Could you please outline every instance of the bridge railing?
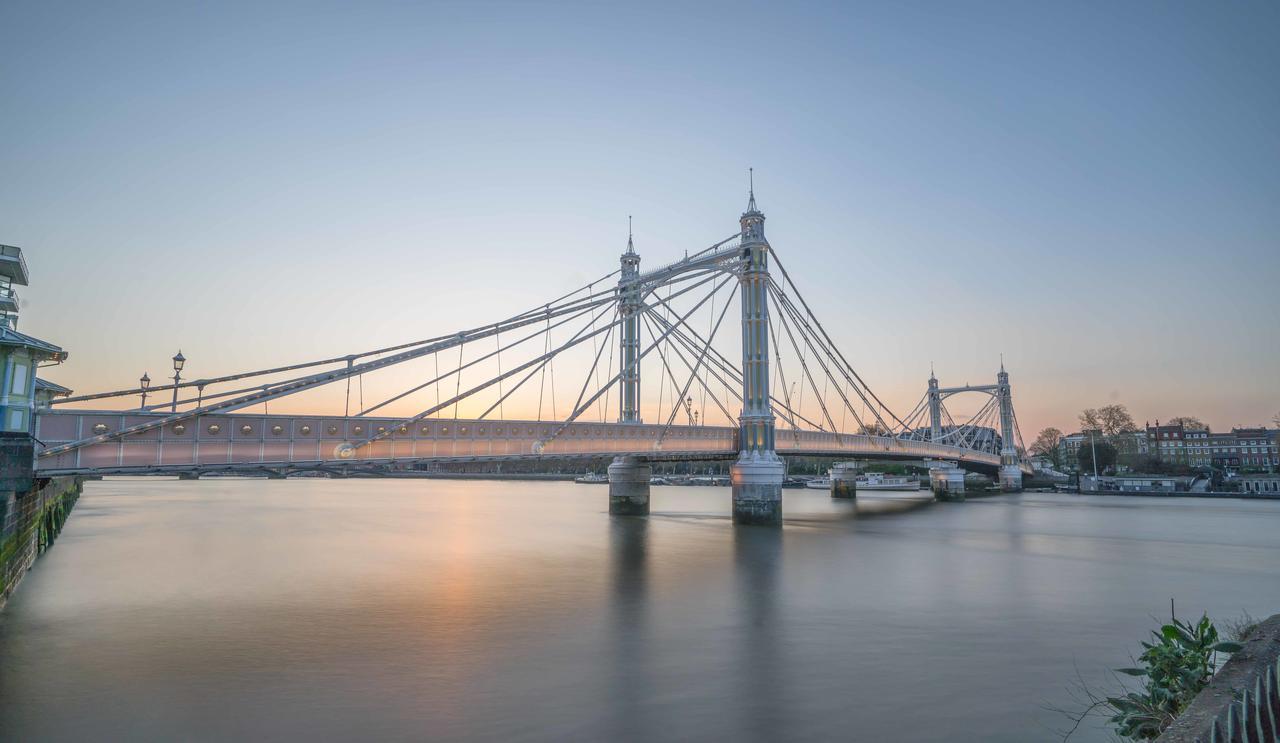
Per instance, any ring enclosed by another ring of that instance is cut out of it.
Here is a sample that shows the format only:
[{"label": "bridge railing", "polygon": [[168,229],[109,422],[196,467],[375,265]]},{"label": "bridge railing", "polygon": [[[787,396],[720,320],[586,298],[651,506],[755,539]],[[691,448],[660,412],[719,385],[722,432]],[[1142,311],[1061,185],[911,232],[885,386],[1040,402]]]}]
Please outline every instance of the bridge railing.
[{"label": "bridge railing", "polygon": [[[141,470],[226,465],[481,457],[507,457],[664,452],[732,452],[735,428],[706,426],[668,428],[659,425],[575,422],[564,426],[557,422],[460,419],[426,419],[413,426],[401,426],[397,418],[227,414],[211,415],[37,459],[37,471],[45,473]],[[89,436],[118,431],[165,414],[157,413],[59,410],[42,412],[37,418],[38,451]],[[389,431],[389,436],[341,456],[341,444]]]},{"label": "bridge railing", "polygon": [[[37,471],[44,474],[174,470],[207,467],[311,463],[440,459],[639,454],[655,456],[684,453],[729,454],[736,452],[736,427],[603,423],[431,418],[407,427],[397,418],[229,414],[204,416],[56,454],[37,457]],[[851,458],[940,459],[994,466],[1000,464],[998,455],[956,447],[879,436],[784,430],[777,436],[777,450],[784,455],[846,455]],[[65,409],[40,412],[35,423],[41,451],[69,442],[126,429],[166,414],[135,411],[91,411]],[[352,450],[343,444],[386,433],[386,437]]]}]

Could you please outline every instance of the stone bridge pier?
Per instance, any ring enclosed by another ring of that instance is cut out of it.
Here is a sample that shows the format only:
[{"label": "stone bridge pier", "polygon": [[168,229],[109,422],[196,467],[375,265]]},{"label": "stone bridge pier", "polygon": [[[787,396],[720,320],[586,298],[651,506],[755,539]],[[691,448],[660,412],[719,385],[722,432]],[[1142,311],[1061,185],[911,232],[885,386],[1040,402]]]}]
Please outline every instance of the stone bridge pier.
[{"label": "stone bridge pier", "polygon": [[965,471],[952,462],[934,462],[929,470],[931,489],[937,499],[947,501],[965,501]]},{"label": "stone bridge pier", "polygon": [[649,462],[639,457],[628,455],[615,458],[608,468],[609,494],[609,512],[613,515],[636,515],[645,516],[649,514],[650,484],[652,468]]},{"label": "stone bridge pier", "polygon": [[858,472],[858,465],[854,462],[840,462],[834,464],[830,471],[830,492],[832,498],[843,499],[856,499],[856,479]]}]

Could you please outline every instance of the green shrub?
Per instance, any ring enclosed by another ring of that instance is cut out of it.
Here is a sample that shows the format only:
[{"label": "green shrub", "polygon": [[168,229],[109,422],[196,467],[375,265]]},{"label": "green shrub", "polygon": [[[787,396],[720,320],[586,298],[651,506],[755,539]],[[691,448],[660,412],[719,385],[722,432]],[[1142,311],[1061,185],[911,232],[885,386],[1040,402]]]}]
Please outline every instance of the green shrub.
[{"label": "green shrub", "polygon": [[1133,740],[1153,740],[1185,710],[1194,698],[1208,683],[1217,669],[1219,653],[1228,654],[1238,651],[1241,646],[1237,643],[1221,640],[1217,629],[1205,614],[1195,625],[1175,618],[1152,633],[1153,642],[1142,642],[1144,650],[1139,659],[1140,667],[1116,669],[1121,673],[1144,679],[1143,689],[1105,698],[1111,713],[1110,721],[1120,735]]}]

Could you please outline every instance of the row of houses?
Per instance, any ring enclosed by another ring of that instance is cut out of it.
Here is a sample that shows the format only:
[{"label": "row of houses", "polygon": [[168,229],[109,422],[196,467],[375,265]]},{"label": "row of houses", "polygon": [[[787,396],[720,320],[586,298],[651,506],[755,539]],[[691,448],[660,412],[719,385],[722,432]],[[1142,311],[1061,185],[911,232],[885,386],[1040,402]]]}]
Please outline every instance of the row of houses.
[{"label": "row of houses", "polygon": [[[1107,438],[1122,454],[1151,456],[1163,462],[1194,467],[1212,467],[1220,469],[1246,469],[1265,470],[1280,467],[1280,430],[1264,428],[1234,428],[1229,432],[1216,433],[1208,429],[1187,429],[1181,425],[1147,425],[1144,430],[1120,434]],[[1082,446],[1088,446],[1093,438],[1103,441],[1102,433],[1085,431],[1064,436],[1059,445],[1059,456],[1062,466],[1073,469],[1078,468],[1078,452]]]}]

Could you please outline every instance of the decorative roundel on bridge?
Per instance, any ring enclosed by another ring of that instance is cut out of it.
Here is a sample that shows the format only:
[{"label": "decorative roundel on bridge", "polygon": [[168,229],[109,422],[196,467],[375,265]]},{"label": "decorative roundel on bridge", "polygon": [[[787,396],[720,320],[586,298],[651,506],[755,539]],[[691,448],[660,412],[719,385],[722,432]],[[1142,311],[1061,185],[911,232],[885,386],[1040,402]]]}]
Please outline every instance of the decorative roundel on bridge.
[{"label": "decorative roundel on bridge", "polygon": [[303,435],[308,435],[313,431],[309,425],[302,425],[299,432]]},{"label": "decorative roundel on bridge", "polygon": [[403,435],[408,433],[408,427],[403,425],[399,427],[398,432],[399,434]]},{"label": "decorative roundel on bridge", "polygon": [[450,432],[448,426],[441,426],[440,431],[441,435],[446,435]]},{"label": "decorative roundel on bridge", "polygon": [[364,430],[363,426],[358,425],[354,427],[353,432],[358,435],[363,434]]},{"label": "decorative roundel on bridge", "polygon": [[180,423],[174,425],[172,430],[175,434],[180,435],[185,432],[185,425]]},{"label": "decorative roundel on bridge", "polygon": [[481,426],[477,428],[477,434],[483,436],[485,433],[485,427]]},{"label": "decorative roundel on bridge", "polygon": [[500,427],[495,427],[494,431],[494,435],[497,436],[501,436],[504,430]]},{"label": "decorative roundel on bridge", "polygon": [[221,429],[220,424],[210,424],[207,429],[209,434],[215,435],[219,433]]},{"label": "decorative roundel on bridge", "polygon": [[243,424],[240,430],[243,435],[247,435],[252,434],[253,430],[252,426],[248,424]]},{"label": "decorative roundel on bridge", "polygon": [[283,427],[279,425],[272,426],[271,431],[274,435],[280,435],[283,431]]},{"label": "decorative roundel on bridge", "polygon": [[420,433],[423,435],[430,435],[430,426],[420,426]]},{"label": "decorative roundel on bridge", "polygon": [[383,433],[387,430],[385,426],[379,426],[375,429],[377,433]]},{"label": "decorative roundel on bridge", "polygon": [[335,425],[330,425],[327,429],[328,435],[336,435],[338,432],[338,427]]},{"label": "decorative roundel on bridge", "polygon": [[108,431],[107,425],[102,423],[98,423],[92,427],[92,432],[99,435],[104,434]]},{"label": "decorative roundel on bridge", "polygon": [[532,448],[532,453],[536,455],[540,455],[543,453],[545,446],[541,440],[538,440],[533,443]]},{"label": "decorative roundel on bridge", "polygon": [[334,452],[335,457],[341,459],[351,459],[355,454],[355,448],[350,442],[343,442],[335,447]]},{"label": "decorative roundel on bridge", "polygon": [[468,427],[466,426],[461,426],[460,429],[460,434],[462,435],[466,435],[468,431]]}]

